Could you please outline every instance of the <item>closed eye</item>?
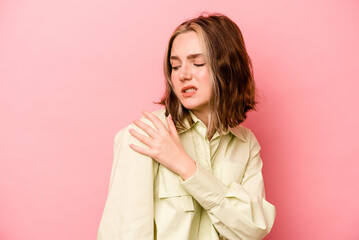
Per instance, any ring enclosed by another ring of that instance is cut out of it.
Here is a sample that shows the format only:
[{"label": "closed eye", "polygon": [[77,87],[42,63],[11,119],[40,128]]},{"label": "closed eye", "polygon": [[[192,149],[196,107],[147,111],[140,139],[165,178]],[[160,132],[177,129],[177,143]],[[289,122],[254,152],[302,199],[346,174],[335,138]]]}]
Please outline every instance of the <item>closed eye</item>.
[{"label": "closed eye", "polygon": [[[205,63],[201,63],[203,64],[192,64],[197,67],[201,67],[205,65]],[[173,66],[172,69],[174,71],[178,70],[181,66]]]}]

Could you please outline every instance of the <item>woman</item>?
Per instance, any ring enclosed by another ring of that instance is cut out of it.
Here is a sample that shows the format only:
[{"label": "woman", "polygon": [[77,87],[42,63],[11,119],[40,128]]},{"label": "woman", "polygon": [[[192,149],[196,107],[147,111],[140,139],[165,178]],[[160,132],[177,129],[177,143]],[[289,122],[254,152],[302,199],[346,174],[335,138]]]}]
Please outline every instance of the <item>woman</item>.
[{"label": "woman", "polygon": [[170,39],[164,62],[164,69],[167,80],[166,92],[160,103],[166,107],[152,113],[144,111],[144,117],[123,129],[114,138],[114,158],[106,204],[98,231],[98,240],[132,239],[207,239],[262,239],[271,230],[275,217],[275,207],[265,200],[264,186],[261,170],[260,146],[252,132],[240,124],[245,120],[247,112],[255,108],[255,87],[251,69],[250,59],[246,51],[242,35],[237,25],[224,15],[214,14],[189,20],[177,27]]}]

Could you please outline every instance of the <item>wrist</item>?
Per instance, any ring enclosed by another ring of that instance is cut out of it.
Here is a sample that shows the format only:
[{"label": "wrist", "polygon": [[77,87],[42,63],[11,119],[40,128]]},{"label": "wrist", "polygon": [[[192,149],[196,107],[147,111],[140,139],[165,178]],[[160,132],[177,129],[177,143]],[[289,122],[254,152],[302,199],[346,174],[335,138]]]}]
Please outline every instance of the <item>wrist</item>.
[{"label": "wrist", "polygon": [[181,163],[180,170],[178,175],[184,180],[186,180],[192,176],[193,176],[197,169],[196,162],[188,156],[186,156],[184,161],[181,161]]}]

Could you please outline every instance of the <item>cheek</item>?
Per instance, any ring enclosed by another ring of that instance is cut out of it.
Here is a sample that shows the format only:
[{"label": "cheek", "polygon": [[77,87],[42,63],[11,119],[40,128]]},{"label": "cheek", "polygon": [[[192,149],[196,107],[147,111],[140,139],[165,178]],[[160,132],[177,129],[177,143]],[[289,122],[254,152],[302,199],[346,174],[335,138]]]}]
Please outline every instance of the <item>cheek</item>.
[{"label": "cheek", "polygon": [[173,74],[171,74],[171,79],[172,85],[174,89],[175,92],[177,92],[179,87],[178,88],[179,83],[178,78]]},{"label": "cheek", "polygon": [[211,93],[211,89],[212,85],[211,77],[208,70],[206,71],[201,72],[200,77],[202,85],[205,86],[206,91],[209,95]]},{"label": "cheek", "polygon": [[205,68],[201,69],[201,70],[197,72],[197,76],[200,78],[203,83],[208,83],[210,80],[210,73],[208,69],[209,68]]}]

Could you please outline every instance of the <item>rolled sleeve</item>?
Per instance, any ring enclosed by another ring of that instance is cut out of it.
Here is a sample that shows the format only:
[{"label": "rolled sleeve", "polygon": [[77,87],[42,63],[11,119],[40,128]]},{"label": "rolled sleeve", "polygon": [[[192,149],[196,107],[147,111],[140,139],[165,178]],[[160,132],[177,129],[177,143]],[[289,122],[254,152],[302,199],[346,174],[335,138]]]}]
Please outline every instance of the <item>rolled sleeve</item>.
[{"label": "rolled sleeve", "polygon": [[196,164],[197,168],[195,174],[186,180],[184,181],[181,177],[180,180],[181,184],[185,189],[189,193],[193,196],[204,209],[208,210],[221,203],[225,196],[227,191],[227,187],[222,183],[212,174],[205,169],[200,164]]}]

